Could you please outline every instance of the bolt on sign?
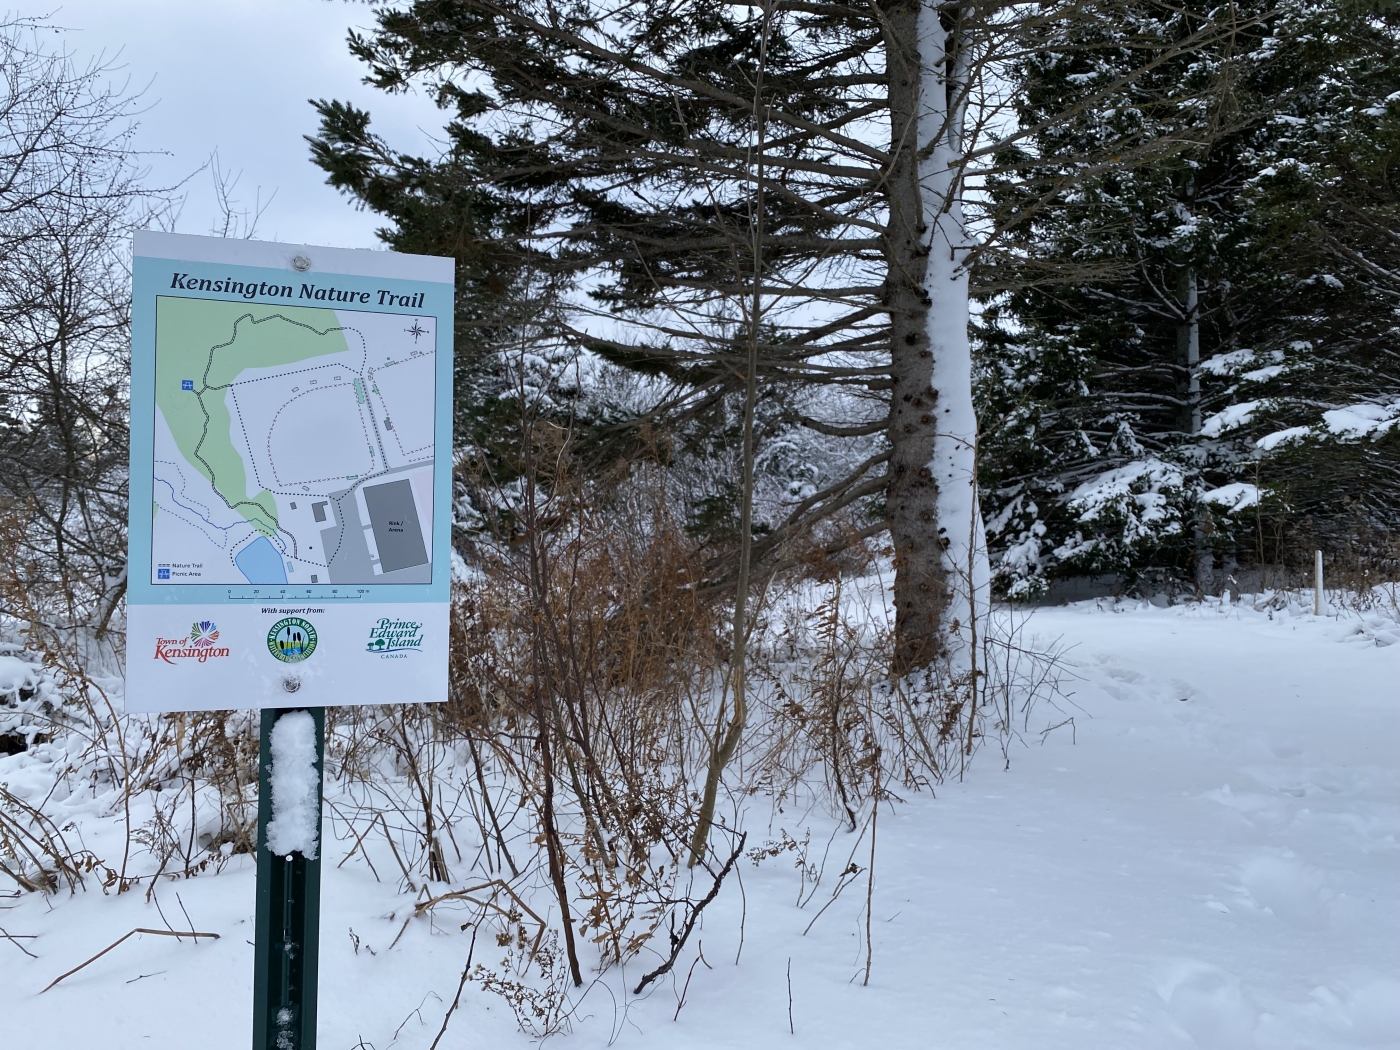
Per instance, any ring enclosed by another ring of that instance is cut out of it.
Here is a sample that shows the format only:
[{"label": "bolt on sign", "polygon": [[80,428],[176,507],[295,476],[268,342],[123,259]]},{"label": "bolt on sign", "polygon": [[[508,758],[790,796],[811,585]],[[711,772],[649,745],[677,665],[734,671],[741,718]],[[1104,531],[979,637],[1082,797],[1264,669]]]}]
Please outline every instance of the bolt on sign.
[{"label": "bolt on sign", "polygon": [[136,712],[445,700],[448,632],[453,261],[441,258],[156,233],[137,233],[133,274],[131,482],[126,708]]}]

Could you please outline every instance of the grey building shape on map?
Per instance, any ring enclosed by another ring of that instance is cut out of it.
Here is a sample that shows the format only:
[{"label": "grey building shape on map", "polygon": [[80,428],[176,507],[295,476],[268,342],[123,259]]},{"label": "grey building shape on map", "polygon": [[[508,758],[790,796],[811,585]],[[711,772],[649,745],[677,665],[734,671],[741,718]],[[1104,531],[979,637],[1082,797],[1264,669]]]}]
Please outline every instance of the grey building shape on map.
[{"label": "grey building shape on map", "polygon": [[315,522],[319,523],[327,521],[326,508],[328,505],[328,501],[312,502],[312,511]]},{"label": "grey building shape on map", "polygon": [[406,479],[364,487],[363,494],[370,518],[381,569],[385,573],[426,564],[428,558],[414,500],[410,481]]}]

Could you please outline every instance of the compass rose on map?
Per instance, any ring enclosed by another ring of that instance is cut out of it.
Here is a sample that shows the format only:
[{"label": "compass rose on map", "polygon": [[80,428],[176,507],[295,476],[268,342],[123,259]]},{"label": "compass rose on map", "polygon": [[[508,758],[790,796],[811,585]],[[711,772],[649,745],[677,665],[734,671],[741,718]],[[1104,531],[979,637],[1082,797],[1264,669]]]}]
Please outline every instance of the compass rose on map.
[{"label": "compass rose on map", "polygon": [[420,326],[416,320],[411,328],[405,330],[406,334],[410,334],[414,337],[415,345],[423,334],[427,334],[427,331]]}]

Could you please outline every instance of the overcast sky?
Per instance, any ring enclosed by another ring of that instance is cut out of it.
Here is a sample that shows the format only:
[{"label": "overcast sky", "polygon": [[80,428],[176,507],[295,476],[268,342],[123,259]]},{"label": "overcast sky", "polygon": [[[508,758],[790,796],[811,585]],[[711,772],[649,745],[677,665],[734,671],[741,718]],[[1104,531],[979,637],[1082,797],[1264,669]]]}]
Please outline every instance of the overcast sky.
[{"label": "overcast sky", "polygon": [[[258,238],[347,247],[377,247],[375,216],[354,210],[346,198],[324,184],[323,174],[310,163],[302,136],[315,131],[317,120],[307,99],[326,97],[356,102],[374,115],[373,127],[400,150],[427,151],[442,122],[437,109],[421,96],[391,98],[361,83],[364,68],[347,54],[346,29],[373,25],[370,7],[335,0],[54,0],[50,4],[24,0],[9,9],[28,16],[52,14],[51,23],[65,27],[68,50],[84,60],[103,52],[121,67],[116,76],[143,90],[147,111],[140,117],[139,149],[164,154],[150,157],[151,183],[170,185],[190,175],[217,149],[223,168],[242,173],[237,195],[250,208],[260,187],[263,201],[276,192],[257,229]],[[208,173],[191,180],[177,232],[208,233],[218,213]]]}]

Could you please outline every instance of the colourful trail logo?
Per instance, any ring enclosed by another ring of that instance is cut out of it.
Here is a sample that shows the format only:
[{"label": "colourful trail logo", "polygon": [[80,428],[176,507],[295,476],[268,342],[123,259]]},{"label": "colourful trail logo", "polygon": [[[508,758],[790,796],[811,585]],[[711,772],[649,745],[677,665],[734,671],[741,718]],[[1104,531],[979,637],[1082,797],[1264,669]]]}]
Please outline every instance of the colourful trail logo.
[{"label": "colourful trail logo", "polygon": [[297,663],[309,658],[315,651],[317,643],[317,632],[311,623],[299,617],[289,617],[276,622],[268,632],[267,641],[269,652],[278,660],[287,663]]},{"label": "colourful trail logo", "polygon": [[212,646],[219,637],[219,631],[215,622],[208,620],[192,623],[189,638],[191,646],[202,647]]}]

